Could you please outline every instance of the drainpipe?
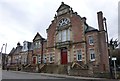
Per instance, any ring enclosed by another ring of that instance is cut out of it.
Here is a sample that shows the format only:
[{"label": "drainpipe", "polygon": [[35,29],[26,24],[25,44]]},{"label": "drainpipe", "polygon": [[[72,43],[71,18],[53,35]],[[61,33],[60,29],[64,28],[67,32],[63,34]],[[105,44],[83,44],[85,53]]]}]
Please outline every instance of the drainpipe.
[{"label": "drainpipe", "polygon": [[109,61],[109,65],[110,73],[110,77],[113,78],[113,74],[111,64],[112,66],[112,57],[110,53],[110,47],[108,41],[108,36],[107,27],[106,18],[104,17],[103,19],[105,27],[106,33],[107,43],[108,49]]},{"label": "drainpipe", "polygon": [[42,37],[41,42],[41,64],[43,64],[43,41],[44,39]]}]

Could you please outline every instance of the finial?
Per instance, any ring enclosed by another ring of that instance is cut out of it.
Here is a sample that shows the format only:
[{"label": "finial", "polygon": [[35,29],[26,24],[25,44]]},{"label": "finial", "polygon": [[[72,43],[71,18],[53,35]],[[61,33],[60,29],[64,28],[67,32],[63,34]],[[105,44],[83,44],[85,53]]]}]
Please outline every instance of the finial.
[{"label": "finial", "polygon": [[64,3],[65,2],[61,2],[62,6]]}]

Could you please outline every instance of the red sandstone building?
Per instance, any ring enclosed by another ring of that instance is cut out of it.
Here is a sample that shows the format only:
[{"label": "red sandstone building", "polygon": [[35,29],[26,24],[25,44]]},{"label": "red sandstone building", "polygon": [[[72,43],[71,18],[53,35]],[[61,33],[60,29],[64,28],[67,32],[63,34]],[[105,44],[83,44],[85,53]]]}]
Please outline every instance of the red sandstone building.
[{"label": "red sandstone building", "polygon": [[54,19],[47,30],[47,55],[50,56],[50,54],[52,55],[54,60],[53,59],[54,64],[68,64],[73,62],[77,62],[82,64],[82,66],[87,65],[88,67],[92,67],[93,70],[96,70],[102,72],[108,72],[109,70],[108,49],[107,51],[106,35],[104,27],[103,18],[103,16],[102,12],[97,12],[98,20],[98,24],[99,30],[96,29],[90,26],[86,23],[86,18],[84,17],[79,16],[76,12],[73,11],[71,7],[67,5],[62,2],[62,3],[58,9],[57,11],[57,15],[55,15]]},{"label": "red sandstone building", "polygon": [[[104,73],[109,72],[109,62],[107,45],[106,38],[106,32],[104,26],[103,18],[103,14],[102,12],[98,12],[97,14],[98,20],[98,28],[100,29],[96,29],[90,26],[86,23],[86,18],[81,16],[76,13],[78,12],[74,12],[70,6],[65,4],[62,2],[60,6],[57,11],[57,13],[46,31],[47,31],[47,40],[45,40],[38,32],[36,35],[34,39],[33,40],[33,54],[31,55],[32,57],[32,64],[46,64],[46,67],[45,67],[47,70],[47,66],[51,64],[51,65],[55,65],[59,66],[63,65],[67,66],[68,71],[76,65],[82,68],[80,71],[86,72],[87,70],[88,74],[93,73]],[[55,70],[55,68],[52,69]],[[84,69],[86,70],[81,70]],[[79,70],[78,72],[80,73]],[[54,73],[53,71],[52,73]]]}]

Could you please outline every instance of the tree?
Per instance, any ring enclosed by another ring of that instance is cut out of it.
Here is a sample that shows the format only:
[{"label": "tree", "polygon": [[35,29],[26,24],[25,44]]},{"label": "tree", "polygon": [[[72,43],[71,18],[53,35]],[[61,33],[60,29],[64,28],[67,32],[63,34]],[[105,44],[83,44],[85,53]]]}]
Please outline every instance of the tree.
[{"label": "tree", "polygon": [[[110,53],[111,57],[116,57],[117,58],[116,63],[117,66],[120,66],[120,53],[119,55],[120,51],[120,48],[117,48],[120,43],[119,43],[117,39],[113,41],[113,37],[110,41]],[[112,62],[112,66],[113,68],[113,64]]]}]

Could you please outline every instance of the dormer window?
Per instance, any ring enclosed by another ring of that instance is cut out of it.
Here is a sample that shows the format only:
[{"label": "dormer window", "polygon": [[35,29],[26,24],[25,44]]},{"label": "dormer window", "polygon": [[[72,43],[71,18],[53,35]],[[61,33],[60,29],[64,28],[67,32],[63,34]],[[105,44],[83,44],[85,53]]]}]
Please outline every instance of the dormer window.
[{"label": "dormer window", "polygon": [[24,43],[23,49],[25,50],[26,48],[26,44]]}]

